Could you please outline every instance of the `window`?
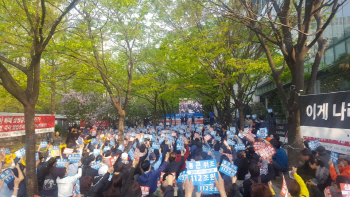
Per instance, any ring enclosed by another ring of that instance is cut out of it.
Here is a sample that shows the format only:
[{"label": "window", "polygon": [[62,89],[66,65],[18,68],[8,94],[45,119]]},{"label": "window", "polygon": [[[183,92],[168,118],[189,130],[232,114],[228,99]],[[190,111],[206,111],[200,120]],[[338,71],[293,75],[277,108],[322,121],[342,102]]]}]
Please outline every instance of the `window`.
[{"label": "window", "polygon": [[342,42],[338,44],[335,46],[335,59],[337,59],[341,54],[346,53],[345,44],[345,42]]},{"label": "window", "polygon": [[325,63],[328,65],[332,64],[334,60],[334,56],[333,49],[332,47],[328,49],[327,49],[324,54],[325,58]]}]

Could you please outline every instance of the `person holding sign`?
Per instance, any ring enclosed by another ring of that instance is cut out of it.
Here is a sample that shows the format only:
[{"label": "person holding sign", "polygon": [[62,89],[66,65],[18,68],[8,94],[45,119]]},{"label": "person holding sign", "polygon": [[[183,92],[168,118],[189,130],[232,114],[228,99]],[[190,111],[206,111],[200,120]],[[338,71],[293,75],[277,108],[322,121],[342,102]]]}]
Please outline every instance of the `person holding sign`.
[{"label": "person holding sign", "polygon": [[350,154],[345,154],[347,155],[343,155],[339,156],[340,161],[338,165],[339,171],[340,169],[340,174],[337,174],[334,166],[331,160],[329,160],[330,169],[330,173],[333,181],[334,180],[335,180],[337,176],[341,175],[350,178]]},{"label": "person holding sign", "polygon": [[[76,180],[82,176],[82,171],[81,167],[82,163],[80,162],[79,161],[78,168],[78,172],[76,175],[72,176],[68,176],[62,178],[60,177],[57,178],[56,183],[57,181],[58,191],[58,197],[62,197],[71,196],[73,191],[73,187],[75,183]],[[66,170],[66,174],[67,176],[67,171]]]},{"label": "person holding sign", "polygon": [[156,170],[152,170],[151,167],[150,162],[147,160],[143,161],[141,165],[141,167],[144,172],[138,179],[138,183],[143,186],[146,186],[150,188],[149,193],[151,194],[155,192],[157,188],[157,181],[161,174],[161,172],[163,172],[168,164],[169,157],[169,153],[167,153],[165,157],[165,159],[161,166]]},{"label": "person holding sign", "polygon": [[286,172],[287,170],[288,157],[284,149],[282,148],[281,147],[281,143],[278,141],[274,139],[273,138],[270,142],[271,146],[272,145],[276,152],[276,154],[272,157],[273,161],[273,166],[275,171],[275,175],[278,176],[279,176],[279,172]]}]

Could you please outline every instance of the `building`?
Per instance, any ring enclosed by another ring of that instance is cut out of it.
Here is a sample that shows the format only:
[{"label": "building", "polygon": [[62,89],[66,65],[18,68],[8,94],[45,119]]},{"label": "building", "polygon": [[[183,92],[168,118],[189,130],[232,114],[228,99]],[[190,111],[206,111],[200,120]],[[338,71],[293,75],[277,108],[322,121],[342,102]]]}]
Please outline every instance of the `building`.
[{"label": "building", "polygon": [[[335,17],[330,24],[325,30],[323,34],[323,37],[328,39],[328,43],[320,65],[319,70],[313,91],[314,94],[326,93],[340,91],[350,90],[350,76],[346,77],[334,71],[335,61],[346,57],[350,52],[350,4],[346,2],[338,11]],[[273,108],[280,115],[279,118],[281,122],[285,122],[285,110],[282,104],[276,96],[278,96],[275,83],[273,81],[266,79],[259,84],[255,93],[256,95],[260,97],[260,102],[263,102],[267,108]],[[312,48],[309,53],[305,64],[309,64],[313,62],[316,52],[316,48]],[[287,96],[290,92],[290,83],[286,82],[284,86]],[[307,67],[306,71],[310,72]],[[349,67],[349,63],[345,66]],[[347,70],[346,74],[350,72]]]}]

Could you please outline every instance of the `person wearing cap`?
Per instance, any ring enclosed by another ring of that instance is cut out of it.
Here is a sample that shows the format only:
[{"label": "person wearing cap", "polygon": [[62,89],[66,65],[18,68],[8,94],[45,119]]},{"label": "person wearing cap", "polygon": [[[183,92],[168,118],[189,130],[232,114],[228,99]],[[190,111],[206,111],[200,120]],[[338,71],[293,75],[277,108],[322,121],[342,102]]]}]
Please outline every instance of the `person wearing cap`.
[{"label": "person wearing cap", "polygon": [[339,156],[340,161],[338,165],[338,166],[340,173],[341,174],[337,174],[334,166],[332,161],[330,159],[328,163],[330,166],[330,172],[332,179],[332,180],[336,180],[337,176],[341,175],[350,178],[350,154],[345,154],[347,155],[343,155]]},{"label": "person wearing cap", "polygon": [[[156,157],[155,153],[151,152],[153,153],[150,153],[149,158],[150,163],[153,169],[156,170],[158,169],[161,163],[162,159],[162,154],[159,154],[159,157],[157,161],[156,162]],[[159,152],[161,152],[161,148],[160,147]]]},{"label": "person wearing cap", "polygon": [[330,158],[330,154],[327,153],[326,149],[322,146],[318,146],[316,149],[317,154],[316,157],[318,159],[322,161],[325,166],[325,167],[329,169],[329,165],[328,162]]},{"label": "person wearing cap", "polygon": [[141,165],[141,167],[144,172],[138,179],[138,183],[142,186],[146,186],[150,188],[149,193],[150,194],[154,193],[156,191],[157,187],[157,181],[161,174],[161,171],[162,173],[168,164],[169,154],[168,152],[165,157],[165,159],[161,166],[156,170],[151,170],[151,166],[149,161],[147,160],[143,161],[143,162]]}]

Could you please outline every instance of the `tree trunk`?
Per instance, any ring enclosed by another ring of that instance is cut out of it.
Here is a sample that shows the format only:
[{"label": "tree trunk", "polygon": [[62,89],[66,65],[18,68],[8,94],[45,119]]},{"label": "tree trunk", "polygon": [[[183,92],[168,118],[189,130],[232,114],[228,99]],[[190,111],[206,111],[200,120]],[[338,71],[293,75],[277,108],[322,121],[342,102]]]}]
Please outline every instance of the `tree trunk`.
[{"label": "tree trunk", "polygon": [[239,114],[240,128],[238,129],[243,130],[245,126],[244,110],[244,106],[242,104],[238,104],[238,112]]},{"label": "tree trunk", "polygon": [[290,101],[289,105],[289,109],[288,114],[289,112],[288,121],[289,128],[288,131],[288,145],[289,143],[288,151],[288,155],[289,159],[288,160],[288,165],[290,169],[293,165],[295,168],[298,164],[298,161],[300,161],[300,151],[302,150],[303,146],[303,142],[300,131],[300,110],[297,101],[295,102]]},{"label": "tree trunk", "polygon": [[119,112],[119,116],[118,129],[118,138],[119,138],[118,140],[120,144],[123,144],[124,142],[124,125],[125,115],[125,111],[123,110]]},{"label": "tree trunk", "polygon": [[35,145],[36,145],[35,124],[35,104],[29,104],[32,106],[28,106],[24,107],[25,125],[25,138],[26,148],[25,146],[26,152],[26,167],[27,165],[26,172],[26,185],[27,191],[26,196],[33,196],[38,193],[37,188],[36,168],[35,153],[36,149]]},{"label": "tree trunk", "polygon": [[[56,84],[55,77],[52,77],[51,80],[51,114],[55,114],[55,90]],[[55,69],[55,63],[56,62],[52,61],[51,74],[54,75]]]}]

